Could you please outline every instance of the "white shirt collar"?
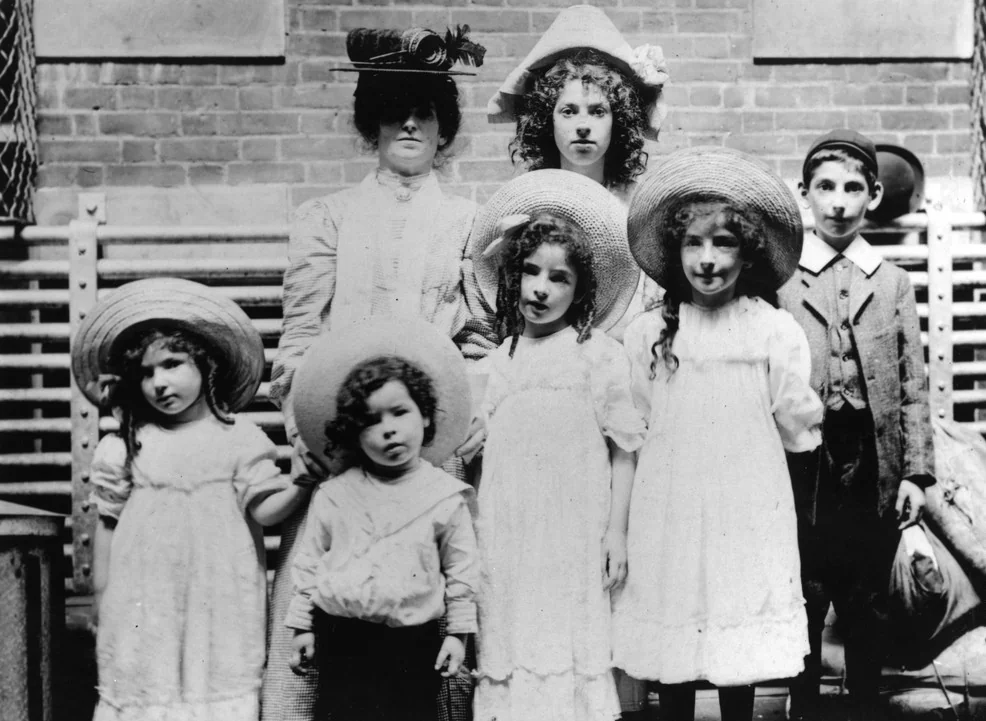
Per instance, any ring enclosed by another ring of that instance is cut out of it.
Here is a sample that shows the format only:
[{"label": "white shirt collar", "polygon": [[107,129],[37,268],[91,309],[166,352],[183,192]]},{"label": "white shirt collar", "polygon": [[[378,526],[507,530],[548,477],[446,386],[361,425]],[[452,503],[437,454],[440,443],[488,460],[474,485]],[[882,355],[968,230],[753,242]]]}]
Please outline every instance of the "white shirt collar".
[{"label": "white shirt collar", "polygon": [[[802,267],[815,274],[820,273],[840,254],[813,233],[806,233],[804,240],[802,254],[799,263]],[[841,254],[857,266],[868,276],[872,275],[882,262],[882,258],[866,240],[858,235]]]}]

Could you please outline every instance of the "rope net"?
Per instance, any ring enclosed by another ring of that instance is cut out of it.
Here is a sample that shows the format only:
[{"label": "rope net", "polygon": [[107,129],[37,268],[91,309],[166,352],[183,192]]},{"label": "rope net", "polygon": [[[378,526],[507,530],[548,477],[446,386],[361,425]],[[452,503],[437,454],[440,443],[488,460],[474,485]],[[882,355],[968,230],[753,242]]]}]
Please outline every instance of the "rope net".
[{"label": "rope net", "polygon": [[974,24],[975,30],[972,71],[972,176],[976,207],[986,209],[986,0],[976,0]]},{"label": "rope net", "polygon": [[36,120],[37,95],[35,85],[35,59],[32,21],[34,0],[0,0],[0,223],[30,223],[33,219],[32,195],[38,159]]}]

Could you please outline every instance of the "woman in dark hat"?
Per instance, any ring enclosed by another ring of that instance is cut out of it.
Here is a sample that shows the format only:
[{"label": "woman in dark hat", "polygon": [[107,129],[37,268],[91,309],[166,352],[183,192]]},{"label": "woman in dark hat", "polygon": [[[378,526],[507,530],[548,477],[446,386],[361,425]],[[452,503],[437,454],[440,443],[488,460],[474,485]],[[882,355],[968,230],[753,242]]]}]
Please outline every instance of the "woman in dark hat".
[{"label": "woman in dark hat", "polygon": [[[291,395],[293,375],[312,340],[327,329],[372,318],[411,316],[429,321],[450,336],[468,360],[480,359],[498,343],[487,308],[480,300],[467,247],[477,205],[471,201],[443,192],[433,171],[446,160],[461,125],[458,88],[452,76],[474,74],[452,69],[457,64],[480,66],[485,49],[468,40],[468,26],[442,35],[420,28],[403,31],[356,29],[347,36],[347,54],[359,76],[354,97],[354,125],[365,148],[378,156],[378,166],[359,185],[302,204],[295,213],[289,244],[289,266],[284,276],[283,330],[271,377],[271,399],[283,409],[289,441],[293,444],[292,475],[296,483],[314,484],[326,475],[297,437]],[[304,510],[285,522],[271,604],[271,639],[263,692],[264,721],[311,721],[317,681],[314,673],[293,677],[288,665],[292,633],[283,624],[292,589],[290,571],[294,544],[304,520]],[[446,686],[440,709],[443,716],[468,715],[469,696]],[[483,438],[479,426],[458,453],[467,457]]]}]

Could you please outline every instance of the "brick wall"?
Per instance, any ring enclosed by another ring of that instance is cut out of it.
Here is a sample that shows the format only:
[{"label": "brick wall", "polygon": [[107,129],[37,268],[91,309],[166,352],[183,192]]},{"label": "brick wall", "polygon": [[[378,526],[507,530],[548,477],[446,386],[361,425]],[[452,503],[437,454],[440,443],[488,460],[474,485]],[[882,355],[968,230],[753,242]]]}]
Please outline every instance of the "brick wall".
[{"label": "brick wall", "polygon": [[[300,201],[359,181],[374,161],[358,151],[349,122],[354,75],[329,71],[344,59],[344,33],[353,27],[470,24],[477,39],[488,47],[487,61],[477,78],[461,80],[466,119],[453,161],[446,168],[446,180],[458,192],[483,200],[513,173],[505,152],[511,127],[488,125],[484,110],[487,99],[568,0],[437,0],[430,4],[400,0],[287,0],[287,58],[281,65],[75,63],[39,65],[41,157],[38,202],[42,223],[46,207],[74,208],[74,194],[81,190],[102,190],[117,195],[131,188],[173,197],[194,197],[221,189],[227,197],[253,197],[277,190],[285,216]],[[921,156],[930,178],[968,178],[970,162],[970,65],[966,62],[853,64],[763,65],[752,62],[752,0],[598,0],[632,44],[659,43],[668,57],[672,81],[666,92],[671,109],[660,143],[648,147],[654,156],[690,144],[722,144],[748,151],[768,160],[785,178],[794,179],[811,138],[837,125],[854,127],[880,141],[902,143]]]}]

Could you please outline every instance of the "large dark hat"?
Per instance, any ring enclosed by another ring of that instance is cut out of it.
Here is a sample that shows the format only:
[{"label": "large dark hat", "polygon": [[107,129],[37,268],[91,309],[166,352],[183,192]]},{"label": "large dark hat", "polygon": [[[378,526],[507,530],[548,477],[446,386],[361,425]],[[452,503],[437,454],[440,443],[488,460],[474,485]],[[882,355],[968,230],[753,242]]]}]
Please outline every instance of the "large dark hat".
[{"label": "large dark hat", "polygon": [[345,71],[419,73],[450,75],[476,75],[475,71],[451,70],[457,62],[465,66],[479,67],[483,64],[486,48],[468,39],[469,25],[463,25],[446,31],[445,36],[425,28],[412,28],[402,31],[386,29],[356,28],[347,34],[347,54],[353,66],[336,69]]},{"label": "large dark hat", "polygon": [[883,187],[883,196],[879,205],[874,210],[866,212],[866,217],[875,223],[885,223],[907,213],[915,212],[922,207],[924,200],[925,175],[923,165],[915,154],[903,147],[891,144],[876,144],[879,169],[878,178]]}]

